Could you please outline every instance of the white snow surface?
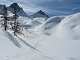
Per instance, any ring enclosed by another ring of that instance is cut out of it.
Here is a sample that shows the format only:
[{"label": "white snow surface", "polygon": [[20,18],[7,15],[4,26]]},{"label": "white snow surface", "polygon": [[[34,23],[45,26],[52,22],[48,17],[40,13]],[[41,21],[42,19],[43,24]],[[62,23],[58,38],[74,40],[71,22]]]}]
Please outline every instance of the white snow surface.
[{"label": "white snow surface", "polygon": [[[49,35],[44,34],[41,29],[43,28],[41,27],[41,28],[37,28],[36,27],[36,31],[30,31],[24,29],[23,34],[24,32],[24,36],[22,35],[18,35],[18,37],[12,35],[14,34],[10,31],[4,32],[1,28],[0,31],[0,60],[80,60],[80,46],[79,48],[80,44],[80,13],[75,13],[77,14],[74,14],[67,16],[63,19],[62,19],[60,23],[59,23],[49,31],[51,31],[51,34]],[[45,22],[40,26],[43,26]],[[38,29],[40,30],[38,31],[37,31]]]}]

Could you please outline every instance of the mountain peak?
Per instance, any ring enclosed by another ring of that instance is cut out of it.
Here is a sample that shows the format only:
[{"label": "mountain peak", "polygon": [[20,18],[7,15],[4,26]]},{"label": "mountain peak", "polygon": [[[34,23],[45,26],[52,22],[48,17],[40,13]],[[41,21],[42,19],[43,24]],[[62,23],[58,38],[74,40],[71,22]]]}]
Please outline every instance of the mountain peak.
[{"label": "mountain peak", "polygon": [[40,17],[49,18],[49,17],[46,13],[41,10],[39,10],[39,11],[32,15],[30,16],[33,18]]},{"label": "mountain peak", "polygon": [[14,3],[10,5],[17,5],[15,6],[19,5],[17,3]]},{"label": "mountain peak", "polygon": [[42,13],[46,14],[41,10],[40,10],[36,13],[41,13],[44,14]]},{"label": "mountain peak", "polygon": [[12,3],[8,8],[8,10],[12,12],[13,13],[17,12],[15,13],[19,16],[28,16],[20,6],[16,3]]},{"label": "mountain peak", "polygon": [[16,3],[14,3],[9,6],[15,8],[13,7],[18,7],[20,6]]},{"label": "mountain peak", "polygon": [[9,6],[9,7],[17,11],[19,11],[21,9],[17,3],[14,3]]}]

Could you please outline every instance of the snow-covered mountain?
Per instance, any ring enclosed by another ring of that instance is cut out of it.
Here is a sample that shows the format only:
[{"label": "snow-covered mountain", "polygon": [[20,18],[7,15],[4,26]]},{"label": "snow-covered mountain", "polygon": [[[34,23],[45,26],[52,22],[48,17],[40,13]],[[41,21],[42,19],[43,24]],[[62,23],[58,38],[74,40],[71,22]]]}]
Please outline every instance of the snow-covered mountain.
[{"label": "snow-covered mountain", "polygon": [[41,10],[38,12],[29,17],[28,17],[23,13],[25,13],[21,7],[18,7],[20,6],[16,3],[14,3],[12,4],[7,8],[8,10],[8,19],[10,19],[9,21],[10,23],[13,19],[14,14],[13,14],[15,9],[18,15],[18,13],[20,13],[18,19],[17,17],[17,21],[22,25],[19,27],[23,27],[21,33],[23,34],[18,34],[14,35],[14,32],[10,29],[9,28],[6,32],[1,25],[1,21],[4,19],[2,19],[5,14],[4,12],[6,12],[6,6],[4,5],[0,5],[0,60],[80,60],[80,46],[79,48],[80,44],[80,14],[79,12],[71,15],[65,16],[54,16],[49,18],[49,16],[42,11]]},{"label": "snow-covered mountain", "polygon": [[13,14],[15,10],[17,12],[15,13],[19,16],[26,16],[27,17],[28,16],[27,13],[25,13],[23,9],[16,3],[11,4],[8,8],[7,6],[8,11],[11,11]]},{"label": "snow-covered mountain", "polygon": [[[25,59],[30,60],[80,60],[80,54],[79,50],[80,52],[80,46],[79,48],[80,42],[80,19],[79,21],[80,17],[80,13],[75,13],[77,14],[73,14],[68,16],[61,16],[49,18],[48,20],[41,25],[41,28],[44,24],[45,26],[48,21],[48,23],[50,22],[51,24],[51,21],[56,23],[58,24],[54,27],[50,29],[52,30],[51,33],[52,31],[51,35],[48,35],[48,36],[36,31],[31,31],[24,29],[23,32],[24,36],[19,34],[16,36],[15,37],[11,31],[6,31],[6,32],[1,29],[0,30],[0,39],[1,37],[0,42],[0,60],[27,60]],[[37,29],[38,31],[38,28]]]},{"label": "snow-covered mountain", "polygon": [[31,14],[31,18],[37,18],[37,17],[41,18],[45,18],[46,19],[50,17],[46,14],[46,13],[41,10],[37,12],[32,15]]}]

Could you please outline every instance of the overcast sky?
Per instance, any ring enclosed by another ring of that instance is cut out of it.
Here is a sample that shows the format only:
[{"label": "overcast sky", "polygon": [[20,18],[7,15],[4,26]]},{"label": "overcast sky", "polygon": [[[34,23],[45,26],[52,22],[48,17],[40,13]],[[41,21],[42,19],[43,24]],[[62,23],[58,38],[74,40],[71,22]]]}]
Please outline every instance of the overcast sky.
[{"label": "overcast sky", "polygon": [[17,2],[22,8],[23,6],[23,8],[27,13],[31,14],[37,12],[38,10],[42,10],[46,12],[47,13],[52,16],[53,15],[65,15],[73,13],[74,10],[76,10],[80,9],[80,0],[0,0],[1,4],[4,4],[9,5],[14,2]]}]

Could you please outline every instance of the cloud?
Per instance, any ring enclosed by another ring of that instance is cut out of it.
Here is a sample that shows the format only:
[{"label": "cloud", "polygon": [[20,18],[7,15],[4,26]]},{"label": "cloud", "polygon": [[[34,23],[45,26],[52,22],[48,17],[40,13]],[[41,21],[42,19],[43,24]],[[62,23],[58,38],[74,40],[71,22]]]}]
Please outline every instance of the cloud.
[{"label": "cloud", "polygon": [[69,14],[69,11],[70,13],[72,9],[75,8],[79,7],[80,5],[80,4],[78,4],[80,1],[78,0],[0,0],[0,2],[5,4],[9,5],[14,2],[17,2],[27,13],[31,14],[37,12],[38,10],[42,10],[46,12],[51,15],[61,15],[59,14],[64,15]]}]

